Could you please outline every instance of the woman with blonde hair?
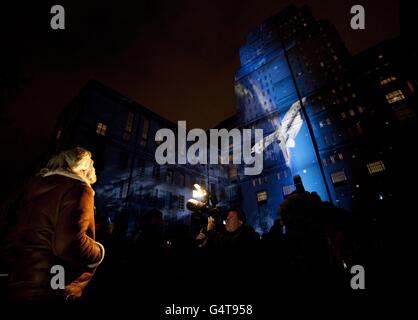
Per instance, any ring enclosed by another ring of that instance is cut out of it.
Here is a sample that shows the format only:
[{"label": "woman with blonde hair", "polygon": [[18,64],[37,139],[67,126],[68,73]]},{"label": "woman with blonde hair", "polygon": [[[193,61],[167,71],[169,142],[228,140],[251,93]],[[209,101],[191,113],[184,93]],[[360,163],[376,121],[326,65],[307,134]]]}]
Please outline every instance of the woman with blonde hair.
[{"label": "woman with blonde hair", "polygon": [[[104,247],[95,240],[94,203],[94,192],[91,185],[96,182],[96,174],[90,152],[82,148],[78,147],[70,150],[63,151],[50,159],[46,166],[34,178],[27,187],[24,204],[17,212],[17,228],[14,240],[15,263],[9,276],[10,298],[14,300],[51,300],[72,299],[81,297],[82,292],[92,276],[96,267],[102,262],[104,255]],[[52,286],[53,266],[63,266],[65,278],[65,286]]]}]

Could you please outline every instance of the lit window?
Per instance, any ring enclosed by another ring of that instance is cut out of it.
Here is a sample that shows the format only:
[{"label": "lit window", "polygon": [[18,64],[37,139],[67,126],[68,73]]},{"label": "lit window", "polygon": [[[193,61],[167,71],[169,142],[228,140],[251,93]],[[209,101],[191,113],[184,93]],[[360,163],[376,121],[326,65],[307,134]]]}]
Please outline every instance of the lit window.
[{"label": "lit window", "polygon": [[405,97],[402,92],[401,90],[396,90],[392,92],[385,95],[386,99],[387,100],[389,104],[391,104],[395,102],[400,101],[404,99],[405,99]]},{"label": "lit window", "polygon": [[333,164],[335,164],[335,160],[334,156],[330,156],[330,162]]},{"label": "lit window", "polygon": [[288,186],[283,186],[283,192],[284,196],[286,196],[290,194],[294,191],[294,186],[292,185],[286,185]]},{"label": "lit window", "polygon": [[345,112],[342,112],[341,114],[341,118],[344,119],[346,119],[346,115]]},{"label": "lit window", "polygon": [[338,57],[335,55],[333,55],[333,57],[334,61],[338,60]]},{"label": "lit window", "polygon": [[355,113],[353,109],[350,109],[349,112],[350,116],[355,116]]},{"label": "lit window", "polygon": [[324,67],[324,63],[322,62],[320,62],[320,66],[323,67]]},{"label": "lit window", "polygon": [[321,122],[320,120],[319,125],[321,128],[324,126],[324,122],[322,121]]},{"label": "lit window", "polygon": [[141,146],[145,147],[147,143],[148,138],[149,128],[150,124],[148,119],[144,119],[143,124],[143,128],[141,138],[141,143],[140,141]]},{"label": "lit window", "polygon": [[380,85],[384,85],[391,82],[396,80],[397,78],[393,76],[389,77],[385,79],[380,81]]},{"label": "lit window", "polygon": [[149,121],[148,119],[144,119],[143,126],[142,137],[143,139],[147,139],[148,137],[149,125]]},{"label": "lit window", "polygon": [[236,180],[237,178],[237,167],[234,165],[230,165],[229,168],[229,179],[232,180]]},{"label": "lit window", "polygon": [[370,174],[372,174],[380,172],[385,171],[385,167],[383,161],[376,161],[378,162],[374,162],[366,165]]},{"label": "lit window", "polygon": [[355,124],[356,128],[356,129],[359,134],[362,134],[363,132],[360,122],[359,122]]},{"label": "lit window", "polygon": [[96,133],[103,136],[105,136],[106,135],[107,127],[108,126],[100,122],[97,124]]},{"label": "lit window", "polygon": [[357,97],[355,93],[352,93],[352,98],[356,98]]},{"label": "lit window", "polygon": [[344,171],[339,171],[331,174],[331,178],[333,183],[334,184],[346,181],[347,179],[347,178]]},{"label": "lit window", "polygon": [[327,125],[331,125],[331,121],[330,118],[327,118],[326,121]]},{"label": "lit window", "polygon": [[339,153],[338,156],[340,160],[343,160],[343,154],[341,153]]},{"label": "lit window", "polygon": [[261,191],[263,192],[258,192],[257,195],[257,202],[264,202],[268,200],[268,198],[267,191]]},{"label": "lit window", "polygon": [[382,59],[383,57],[382,53],[381,55],[380,53],[378,56],[379,59]]},{"label": "lit window", "polygon": [[359,105],[357,108],[359,112],[359,113],[363,113],[364,112],[364,108],[363,107]]}]

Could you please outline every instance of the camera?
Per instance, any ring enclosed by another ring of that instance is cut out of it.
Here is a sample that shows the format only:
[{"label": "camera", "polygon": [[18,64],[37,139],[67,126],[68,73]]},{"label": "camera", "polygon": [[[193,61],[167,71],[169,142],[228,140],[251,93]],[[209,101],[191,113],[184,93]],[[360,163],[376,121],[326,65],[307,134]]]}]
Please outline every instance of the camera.
[{"label": "camera", "polygon": [[199,185],[195,183],[193,193],[193,198],[188,200],[186,206],[188,210],[192,211],[191,218],[191,222],[192,230],[195,235],[202,231],[205,232],[207,225],[209,216],[213,218],[215,222],[215,230],[221,230],[224,228],[225,210],[217,206],[218,202],[216,195],[207,191]]}]

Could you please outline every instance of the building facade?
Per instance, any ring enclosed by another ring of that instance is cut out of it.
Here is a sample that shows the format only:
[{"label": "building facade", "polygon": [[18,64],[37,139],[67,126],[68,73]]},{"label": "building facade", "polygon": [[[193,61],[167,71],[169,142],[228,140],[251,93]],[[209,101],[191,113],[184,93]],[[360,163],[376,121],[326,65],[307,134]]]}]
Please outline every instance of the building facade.
[{"label": "building facade", "polygon": [[239,173],[230,181],[236,185],[242,200],[242,206],[249,216],[249,221],[261,233],[268,231],[277,215],[277,209],[284,198],[294,190],[293,176],[300,175],[306,190],[317,193],[324,200],[351,211],[365,211],[376,208],[382,201],[390,200],[396,190],[393,178],[400,173],[392,162],[403,157],[403,152],[409,149],[401,142],[416,128],[416,105],[413,82],[408,79],[408,72],[403,72],[401,51],[397,39],[379,45],[355,56],[350,55],[334,27],[328,21],[315,21],[308,7],[290,6],[275,16],[268,19],[247,36],[246,43],[240,49],[241,66],[235,77],[235,88],[237,113],[235,122],[230,125],[242,128],[263,128],[265,137],[264,142],[270,143],[273,132],[275,139],[264,149],[264,170],[258,177],[244,176],[242,168],[232,169]]},{"label": "building facade", "polygon": [[57,127],[53,151],[81,145],[92,151],[98,174],[98,182],[95,187],[97,211],[112,221],[119,213],[127,220],[128,230],[134,230],[139,216],[151,208],[159,208],[163,213],[166,221],[190,222],[190,213],[186,208],[186,201],[192,197],[193,184],[197,183],[214,193],[223,206],[240,205],[247,214],[247,221],[261,234],[267,232],[277,217],[277,209],[285,197],[294,191],[293,177],[299,174],[307,191],[316,192],[321,198],[349,211],[368,211],[396,198],[401,189],[397,187],[404,157],[414,160],[408,153],[408,137],[416,135],[416,75],[407,68],[408,59],[403,57],[398,38],[383,43],[354,56],[350,55],[334,26],[327,21],[315,20],[307,6],[291,6],[265,21],[247,36],[245,44],[240,48],[240,67],[235,76],[236,114],[218,124],[214,129],[263,129],[263,171],[258,176],[244,175],[244,165],[232,164],[233,144],[230,145],[229,164],[158,165],[155,160],[155,135],[159,128],[168,128],[177,133],[177,124],[171,122],[95,81],[91,81],[69,105],[64,112]]}]

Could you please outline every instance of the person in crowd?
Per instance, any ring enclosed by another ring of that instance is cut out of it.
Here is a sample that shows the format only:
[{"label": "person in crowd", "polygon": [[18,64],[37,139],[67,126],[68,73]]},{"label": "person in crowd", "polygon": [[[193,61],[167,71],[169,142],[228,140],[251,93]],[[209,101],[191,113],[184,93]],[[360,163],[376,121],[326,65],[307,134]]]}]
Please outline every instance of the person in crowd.
[{"label": "person in crowd", "polygon": [[[94,192],[91,186],[97,179],[91,153],[83,148],[78,147],[58,153],[51,158],[47,164],[29,183],[26,189],[23,203],[17,211],[17,217],[15,229],[13,233],[13,250],[14,259],[9,276],[9,297],[13,300],[52,300],[56,301],[81,298],[82,293],[93,275],[96,268],[103,260],[105,251],[103,246],[95,241]],[[59,283],[58,288],[51,285],[52,281],[54,266],[61,266],[64,271],[64,289]]]}]

